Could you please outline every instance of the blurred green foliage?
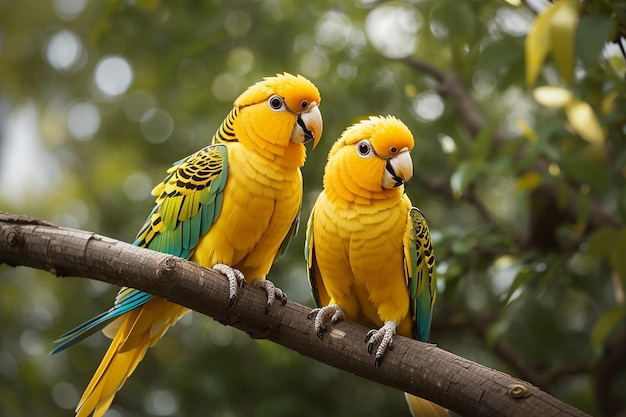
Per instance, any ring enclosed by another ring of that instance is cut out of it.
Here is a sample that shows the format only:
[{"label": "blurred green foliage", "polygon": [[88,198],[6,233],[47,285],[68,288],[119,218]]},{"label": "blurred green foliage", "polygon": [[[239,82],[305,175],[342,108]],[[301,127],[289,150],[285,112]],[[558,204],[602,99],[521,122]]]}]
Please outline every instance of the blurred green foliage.
[{"label": "blurred green foliage", "polygon": [[[289,0],[122,1],[56,0],[49,2],[0,0],[0,209],[37,217],[131,242],[154,203],[149,193],[171,163],[206,145],[238,94],[261,77],[284,71],[306,75],[321,89],[325,135],[303,169],[305,180],[304,220],[318,194],[328,149],[346,126],[369,114],[395,114],[415,132],[415,178],[407,192],[428,217],[433,235],[441,283],[432,332],[433,342],[458,355],[521,377],[593,415],[615,415],[626,406],[624,283],[626,279],[626,167],[624,59],[611,41],[624,34],[624,2],[583,1],[576,39],[577,65],[573,84],[563,82],[549,57],[536,84],[560,87],[592,106],[605,138],[593,144],[579,137],[562,109],[541,106],[524,83],[524,39],[535,18],[532,10],[513,1],[426,0],[407,2],[300,2]],[[266,341],[258,341],[197,314],[190,314],[173,327],[148,355],[116,397],[108,416],[307,416],[408,415],[402,393],[360,379],[315,362]],[[53,358],[46,355],[57,335],[109,307],[117,289],[83,279],[55,279],[45,272],[0,265],[0,407],[3,416],[69,416],[105,350],[107,339],[101,334]],[[295,301],[311,305],[302,254],[304,229],[269,276]],[[409,55],[455,77],[473,99],[473,109],[464,108],[446,86],[401,60]],[[472,110],[482,115],[473,127],[463,115]]]}]

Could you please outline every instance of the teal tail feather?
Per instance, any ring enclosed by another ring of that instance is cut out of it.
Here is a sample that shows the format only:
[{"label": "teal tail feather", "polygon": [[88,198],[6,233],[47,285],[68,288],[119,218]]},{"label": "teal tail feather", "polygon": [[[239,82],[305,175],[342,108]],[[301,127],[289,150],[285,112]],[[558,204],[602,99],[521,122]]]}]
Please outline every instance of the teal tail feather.
[{"label": "teal tail feather", "polygon": [[50,355],[57,353],[74,345],[103,328],[118,317],[144,304],[152,298],[152,295],[135,289],[123,288],[118,295],[114,306],[110,309],[96,316],[63,334],[54,342],[59,344],[56,348],[51,351]]}]

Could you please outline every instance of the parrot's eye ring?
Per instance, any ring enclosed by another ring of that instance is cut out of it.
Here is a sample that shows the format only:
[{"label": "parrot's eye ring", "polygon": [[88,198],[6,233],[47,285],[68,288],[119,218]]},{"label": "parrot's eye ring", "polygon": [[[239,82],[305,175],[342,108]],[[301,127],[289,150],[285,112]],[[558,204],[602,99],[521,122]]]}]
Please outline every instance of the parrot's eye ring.
[{"label": "parrot's eye ring", "polygon": [[306,109],[308,105],[308,101],[307,100],[303,100],[301,103],[301,107],[302,109]]},{"label": "parrot's eye ring", "polygon": [[390,148],[390,152],[393,154],[396,154],[397,152],[397,147],[393,146]]},{"label": "parrot's eye ring", "polygon": [[356,144],[356,148],[358,153],[361,157],[366,157],[373,156],[374,152],[371,144],[368,139],[363,139],[365,140],[362,140]]},{"label": "parrot's eye ring", "polygon": [[275,111],[283,110],[284,108],[284,103],[283,99],[279,96],[277,95],[273,95],[268,99],[268,103],[271,109]]}]

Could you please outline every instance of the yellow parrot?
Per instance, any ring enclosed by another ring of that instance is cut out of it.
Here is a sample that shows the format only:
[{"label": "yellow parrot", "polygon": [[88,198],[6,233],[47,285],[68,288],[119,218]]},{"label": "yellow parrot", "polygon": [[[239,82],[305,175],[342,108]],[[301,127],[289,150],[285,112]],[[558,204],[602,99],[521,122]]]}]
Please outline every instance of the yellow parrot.
[{"label": "yellow parrot", "polygon": [[[285,73],[265,79],[250,87],[235,100],[234,107],[214,135],[212,144],[175,163],[163,181],[155,187],[156,205],[135,240],[135,245],[182,257],[222,272],[229,280],[230,291],[229,306],[235,305],[238,288],[246,281],[265,288],[268,296],[267,311],[276,297],[286,303],[286,295],[265,278],[274,262],[284,250],[290,238],[297,229],[303,190],[300,167],[304,164],[306,153],[304,143],[312,140],[314,148],[320,139],[323,126],[319,106],[321,98],[317,88],[306,78]],[[102,416],[109,407],[115,395],[142,359],[148,347],[153,346],[163,335],[167,329],[188,312],[186,308],[132,288],[121,288],[113,307],[61,336],[53,353],[63,350],[102,328],[105,334],[113,339],[99,367],[78,403],[76,416]]]},{"label": "yellow parrot", "polygon": [[[428,227],[422,212],[413,206],[405,193],[405,184],[412,177],[413,167],[410,153],[415,143],[409,129],[397,117],[371,117],[346,129],[330,151],[323,181],[324,189],[315,203],[308,222],[305,250],[310,285],[317,308],[311,311],[310,317],[315,317],[315,330],[321,338],[328,325],[345,318],[376,328],[367,334],[366,346],[370,354],[377,344],[374,365],[380,366],[385,350],[391,349],[394,333],[428,342],[436,291],[435,260]],[[407,400],[413,416],[449,416],[444,408],[423,399],[407,394]]]}]

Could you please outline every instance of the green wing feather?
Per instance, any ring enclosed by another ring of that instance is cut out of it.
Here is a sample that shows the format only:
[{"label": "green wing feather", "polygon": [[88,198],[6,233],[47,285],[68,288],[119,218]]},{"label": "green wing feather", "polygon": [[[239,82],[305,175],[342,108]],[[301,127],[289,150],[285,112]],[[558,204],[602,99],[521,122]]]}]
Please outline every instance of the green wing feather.
[{"label": "green wing feather", "polygon": [[274,259],[274,263],[284,254],[293,238],[297,235],[299,228],[301,209],[300,207],[296,216],[293,221],[287,234],[283,240],[276,255]]},{"label": "green wing feather", "polygon": [[305,241],[304,254],[307,267],[307,275],[312,294],[316,307],[322,307],[327,306],[330,302],[330,297],[325,287],[316,261],[313,232],[313,223],[315,208],[314,207],[310,215],[307,225]]},{"label": "green wing feather", "polygon": [[222,195],[228,175],[228,155],[226,145],[216,144],[204,148],[193,154],[175,163],[168,171],[168,176],[152,191],[156,196],[156,205],[148,219],[138,234],[134,244],[143,247],[189,259],[192,255],[201,237],[205,235],[219,216],[222,203]]},{"label": "green wing feather", "polygon": [[[228,167],[227,146],[218,144],[206,147],[174,164],[168,171],[168,176],[152,191],[157,197],[155,207],[137,236],[134,245],[185,258],[190,258],[200,238],[204,235],[219,216],[222,203],[222,193],[226,184]],[[59,344],[50,354],[57,353],[77,343],[108,324],[118,317],[146,303],[153,297],[149,294],[133,288],[122,287],[119,292],[113,307],[62,335],[55,343]]]},{"label": "green wing feather", "polygon": [[410,293],[410,302],[411,314],[414,325],[414,337],[418,340],[425,342],[429,340],[433,309],[436,298],[436,278],[435,259],[429,229],[423,213],[417,207],[412,207],[409,211],[406,231],[404,237],[404,246],[405,276]]}]

